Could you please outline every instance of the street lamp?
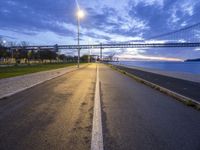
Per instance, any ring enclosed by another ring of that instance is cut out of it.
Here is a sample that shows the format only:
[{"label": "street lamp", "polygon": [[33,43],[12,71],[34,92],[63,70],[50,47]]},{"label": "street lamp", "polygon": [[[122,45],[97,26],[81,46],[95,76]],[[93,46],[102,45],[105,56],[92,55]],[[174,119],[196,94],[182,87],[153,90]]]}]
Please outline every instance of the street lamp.
[{"label": "street lamp", "polygon": [[5,40],[3,40],[3,44],[6,44],[8,42]]},{"label": "street lamp", "polygon": [[79,48],[80,42],[80,19],[84,18],[85,14],[84,11],[79,8],[77,12],[77,35],[78,39],[77,37],[78,45],[78,62],[77,66],[79,69],[80,57],[80,46]]}]

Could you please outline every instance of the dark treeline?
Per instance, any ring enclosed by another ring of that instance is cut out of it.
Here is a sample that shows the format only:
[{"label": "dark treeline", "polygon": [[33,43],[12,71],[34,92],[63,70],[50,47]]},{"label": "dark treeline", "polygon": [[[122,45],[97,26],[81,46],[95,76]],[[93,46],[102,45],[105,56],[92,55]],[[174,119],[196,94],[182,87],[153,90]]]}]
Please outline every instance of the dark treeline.
[{"label": "dark treeline", "polygon": [[4,47],[0,47],[0,59],[13,59],[17,62],[15,63],[20,63],[20,62],[23,58],[27,63],[31,61],[35,61],[46,62],[48,59],[51,63],[53,60],[57,60],[65,62],[74,62],[78,59],[77,58],[76,56],[67,56],[64,54],[58,54],[57,52],[50,50],[22,50],[24,49],[16,50],[10,50]]},{"label": "dark treeline", "polygon": [[[0,59],[5,61],[3,62],[9,62],[9,60],[12,59],[12,62],[19,64],[20,63],[31,63],[29,62],[35,63],[33,62],[45,63],[50,62],[48,63],[57,62],[76,62],[77,60],[77,56],[72,56],[63,54],[59,54],[59,53],[55,51],[50,49],[30,50],[22,49],[27,45],[24,41],[21,45],[22,48],[18,50],[12,50],[8,47],[4,46],[2,42],[0,42]],[[85,55],[80,58],[81,63],[82,62],[87,62],[88,60],[88,55]],[[92,60],[94,59],[92,58],[91,58]]]}]

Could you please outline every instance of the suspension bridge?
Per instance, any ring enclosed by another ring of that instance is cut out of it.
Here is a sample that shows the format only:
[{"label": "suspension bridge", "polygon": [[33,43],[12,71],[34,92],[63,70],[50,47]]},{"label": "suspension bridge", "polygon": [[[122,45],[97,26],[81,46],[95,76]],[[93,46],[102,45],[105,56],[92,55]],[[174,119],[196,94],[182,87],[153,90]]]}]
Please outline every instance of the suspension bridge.
[{"label": "suspension bridge", "polygon": [[75,45],[39,45],[19,46],[14,46],[8,48],[12,49],[17,49],[36,50],[44,50],[48,49],[55,50],[84,49],[101,49],[101,50],[105,48],[109,49],[112,48],[158,48],[187,47],[200,47],[200,23],[198,23],[193,25],[182,28],[181,29],[166,33],[150,37],[144,40],[137,42],[115,43],[111,43],[107,44],[103,43],[97,44]]}]

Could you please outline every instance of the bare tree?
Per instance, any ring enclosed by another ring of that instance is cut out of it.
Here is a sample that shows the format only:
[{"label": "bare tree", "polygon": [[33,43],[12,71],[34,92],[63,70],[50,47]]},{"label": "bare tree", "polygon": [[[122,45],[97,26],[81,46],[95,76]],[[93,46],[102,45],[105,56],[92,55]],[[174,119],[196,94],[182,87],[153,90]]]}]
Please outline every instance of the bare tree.
[{"label": "bare tree", "polygon": [[25,41],[21,41],[21,43],[19,44],[23,49],[27,48],[25,47],[29,45],[29,43]]},{"label": "bare tree", "polygon": [[114,56],[115,56],[115,53],[113,53],[108,56],[108,57],[110,61],[112,61]]},{"label": "bare tree", "polygon": [[7,42],[7,46],[10,47],[17,46],[17,44],[18,43],[14,42],[10,41],[12,42]]},{"label": "bare tree", "polygon": [[4,41],[2,37],[0,37],[0,47],[3,47],[4,45]]}]

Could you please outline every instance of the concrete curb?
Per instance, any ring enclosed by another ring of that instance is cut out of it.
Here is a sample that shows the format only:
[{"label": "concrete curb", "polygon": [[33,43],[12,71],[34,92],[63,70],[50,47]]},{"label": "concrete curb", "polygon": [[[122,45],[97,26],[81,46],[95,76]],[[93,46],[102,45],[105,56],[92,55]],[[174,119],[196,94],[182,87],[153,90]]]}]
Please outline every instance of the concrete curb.
[{"label": "concrete curb", "polygon": [[132,78],[136,80],[157,90],[174,98],[179,101],[182,102],[188,106],[190,106],[196,108],[198,110],[200,110],[200,102],[197,101],[188,97],[182,95],[178,93],[177,93],[165,88],[153,83],[141,78],[127,72],[123,70],[119,69],[112,65],[107,65],[109,66],[113,69]]},{"label": "concrete curb", "polygon": [[[58,75],[59,76],[52,77],[48,79],[38,82],[29,86],[25,88],[22,88],[13,92],[10,93],[2,96],[0,96],[0,100],[6,99],[6,98],[11,96],[15,94],[26,90],[31,88],[35,86],[43,83],[56,78],[68,73],[78,70],[78,68],[70,68],[72,69],[68,69],[70,70],[66,72]],[[80,68],[81,69],[82,69],[88,66],[89,65],[85,65]]]}]

